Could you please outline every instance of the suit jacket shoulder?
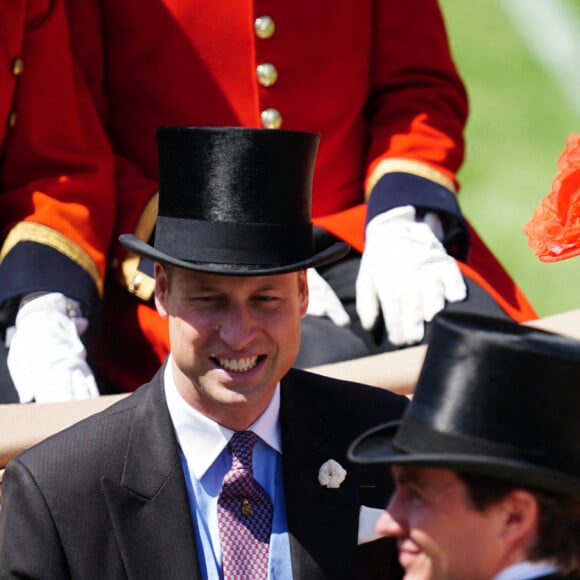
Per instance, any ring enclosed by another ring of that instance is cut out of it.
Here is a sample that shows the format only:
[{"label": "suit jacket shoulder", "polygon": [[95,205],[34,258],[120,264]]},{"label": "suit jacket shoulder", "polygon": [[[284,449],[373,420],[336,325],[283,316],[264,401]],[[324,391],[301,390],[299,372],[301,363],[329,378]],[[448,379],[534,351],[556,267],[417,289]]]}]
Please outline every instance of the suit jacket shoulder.
[{"label": "suit jacket shoulder", "polygon": [[[176,578],[200,579],[192,519],[175,435],[164,398],[161,370],[152,381],[122,401],[52,437],[22,454],[7,466],[3,483],[3,505],[0,511],[0,577],[9,579],[14,570],[26,571],[26,576],[31,578],[136,579]],[[38,546],[33,559],[23,546]]]},{"label": "suit jacket shoulder", "polygon": [[283,420],[289,414],[315,414],[319,420],[324,420],[326,431],[340,432],[345,440],[350,444],[354,438],[366,430],[382,423],[400,420],[409,402],[407,397],[395,394],[387,390],[354,382],[339,380],[309,372],[293,368],[282,382],[282,404],[288,406],[282,416]]}]

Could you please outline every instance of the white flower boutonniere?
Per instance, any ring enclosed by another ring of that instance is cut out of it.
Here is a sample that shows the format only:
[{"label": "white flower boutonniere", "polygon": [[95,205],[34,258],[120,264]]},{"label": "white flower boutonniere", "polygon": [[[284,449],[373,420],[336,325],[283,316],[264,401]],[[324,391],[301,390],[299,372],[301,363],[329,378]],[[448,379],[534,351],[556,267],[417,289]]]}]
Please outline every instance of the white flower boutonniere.
[{"label": "white flower boutonniere", "polygon": [[320,468],[318,478],[321,485],[330,488],[338,489],[345,479],[347,472],[338,462],[332,459],[328,459]]}]

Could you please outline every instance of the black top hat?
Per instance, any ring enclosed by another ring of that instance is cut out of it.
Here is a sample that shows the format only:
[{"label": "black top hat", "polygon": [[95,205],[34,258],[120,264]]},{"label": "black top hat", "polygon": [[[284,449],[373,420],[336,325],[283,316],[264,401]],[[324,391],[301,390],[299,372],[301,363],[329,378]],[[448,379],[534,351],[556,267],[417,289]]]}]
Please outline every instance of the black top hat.
[{"label": "black top hat", "polygon": [[489,476],[521,486],[580,496],[580,342],[509,321],[472,315],[447,313],[436,316],[425,359],[413,399],[401,421],[382,425],[364,433],[351,446],[348,452],[350,460],[360,463],[414,464],[426,467],[438,467]]},{"label": "black top hat", "polygon": [[137,255],[196,271],[235,275],[255,275],[285,273],[333,262],[346,254],[350,246],[339,242],[320,242],[314,238],[311,217],[311,187],[319,135],[314,133],[260,129],[217,127],[167,127],[156,130],[160,176],[159,207],[153,246],[133,235],[121,235],[120,242]]}]

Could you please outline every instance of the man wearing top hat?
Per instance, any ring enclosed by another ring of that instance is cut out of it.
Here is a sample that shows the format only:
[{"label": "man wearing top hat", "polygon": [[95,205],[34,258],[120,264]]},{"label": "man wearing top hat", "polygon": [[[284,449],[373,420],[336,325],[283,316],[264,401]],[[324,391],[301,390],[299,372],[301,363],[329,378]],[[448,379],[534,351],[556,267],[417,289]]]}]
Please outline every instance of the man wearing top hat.
[{"label": "man wearing top hat", "polygon": [[381,425],[360,436],[349,449],[349,459],[367,465],[391,464],[397,489],[375,527],[378,535],[397,538],[400,562],[406,571],[405,579],[508,580],[580,578],[580,342],[506,321],[459,314],[438,316],[412,403],[401,420]]},{"label": "man wearing top hat", "polygon": [[356,466],[345,458],[349,441],[383,419],[399,419],[408,399],[379,389],[290,369],[299,349],[300,321],[309,303],[305,269],[335,261],[349,249],[342,243],[315,245],[310,214],[310,190],[319,135],[309,133],[236,128],[164,128],[157,131],[160,169],[160,204],[153,247],[128,234],[121,241],[132,251],[155,261],[156,306],[169,323],[172,353],[153,379],[121,402],[30,449],[5,468],[0,515],[0,578],[162,579],[270,578],[307,580],[400,577],[393,540],[365,541],[363,519],[369,508],[383,508],[393,488],[384,466]]}]

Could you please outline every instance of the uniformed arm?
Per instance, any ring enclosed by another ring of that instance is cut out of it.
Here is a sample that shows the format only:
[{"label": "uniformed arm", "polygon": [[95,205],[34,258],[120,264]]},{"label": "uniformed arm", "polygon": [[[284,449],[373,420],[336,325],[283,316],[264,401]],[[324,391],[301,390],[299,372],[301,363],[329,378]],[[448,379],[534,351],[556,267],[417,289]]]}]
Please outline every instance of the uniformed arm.
[{"label": "uniformed arm", "polygon": [[377,3],[370,91],[368,102],[370,142],[367,159],[366,192],[370,198],[375,194],[389,199],[380,204],[378,199],[374,201],[372,211],[377,212],[408,204],[446,212],[457,215],[459,209],[452,195],[457,189],[456,172],[464,160],[464,131],[468,110],[467,94],[451,55],[442,15],[436,0],[412,0],[402,3],[393,3],[382,0]]},{"label": "uniformed arm", "polygon": [[[129,253],[118,241],[118,234],[131,233],[144,240],[149,240],[153,232],[157,214],[159,185],[156,175],[145,175],[139,164],[123,155],[120,145],[111,139],[110,144],[114,157],[115,181],[116,227],[111,246],[111,274],[132,293],[144,300],[150,300],[153,290],[152,267],[142,267],[141,261]],[[107,64],[105,60],[108,52],[105,45],[107,38],[103,23],[104,3],[100,0],[85,0],[81,3],[74,0],[65,0],[67,7],[73,52],[97,110],[102,124],[108,133],[115,134],[114,123],[111,119],[110,96],[106,91]],[[153,134],[150,142],[154,143]]]},{"label": "uniformed arm", "polygon": [[70,576],[66,563],[63,549],[51,515],[42,494],[30,472],[17,459],[8,465],[3,476],[0,515],[0,575],[3,580],[25,579],[30,580],[53,579],[58,578],[64,580]]},{"label": "uniformed arm", "polygon": [[467,229],[454,194],[457,189],[456,172],[463,161],[464,151],[463,133],[468,110],[466,93],[451,56],[443,20],[436,0],[414,0],[396,3],[381,1],[377,3],[371,88],[368,102],[370,143],[365,188],[368,201],[365,249],[357,286],[357,310],[364,327],[372,329],[382,311],[390,341],[401,346],[422,340],[425,321],[429,321],[448,302],[462,300],[466,294],[465,285],[456,264],[449,254],[464,258],[468,247]]},{"label": "uniformed arm", "polygon": [[[0,304],[5,318],[14,318],[23,297],[36,297],[38,293],[57,294],[78,303],[84,317],[93,324],[98,317],[107,257],[115,220],[115,208],[112,154],[89,93],[71,53],[64,0],[48,3],[30,2],[20,25],[21,43],[11,47],[21,66],[11,72],[14,78],[10,128],[4,137],[1,171],[0,215],[1,239],[0,262]],[[43,357],[50,349],[43,348],[47,341],[55,344],[62,339],[62,323],[67,317],[57,315],[62,311],[46,302],[44,310],[49,319],[46,336],[35,333],[34,325],[25,321],[16,327],[16,350],[9,355],[17,360],[11,368],[22,367],[27,377],[25,385],[16,383],[17,391],[30,389],[30,365],[34,359],[35,399],[42,398],[41,391],[51,387],[59,400],[95,395],[94,380],[84,360],[84,347],[66,349],[64,368],[83,368],[91,383],[73,381],[72,390],[49,383],[51,375],[47,370],[63,361],[53,357]],[[79,330],[87,325],[68,325],[67,342],[79,346]],[[34,334],[39,340],[28,340]]]}]

